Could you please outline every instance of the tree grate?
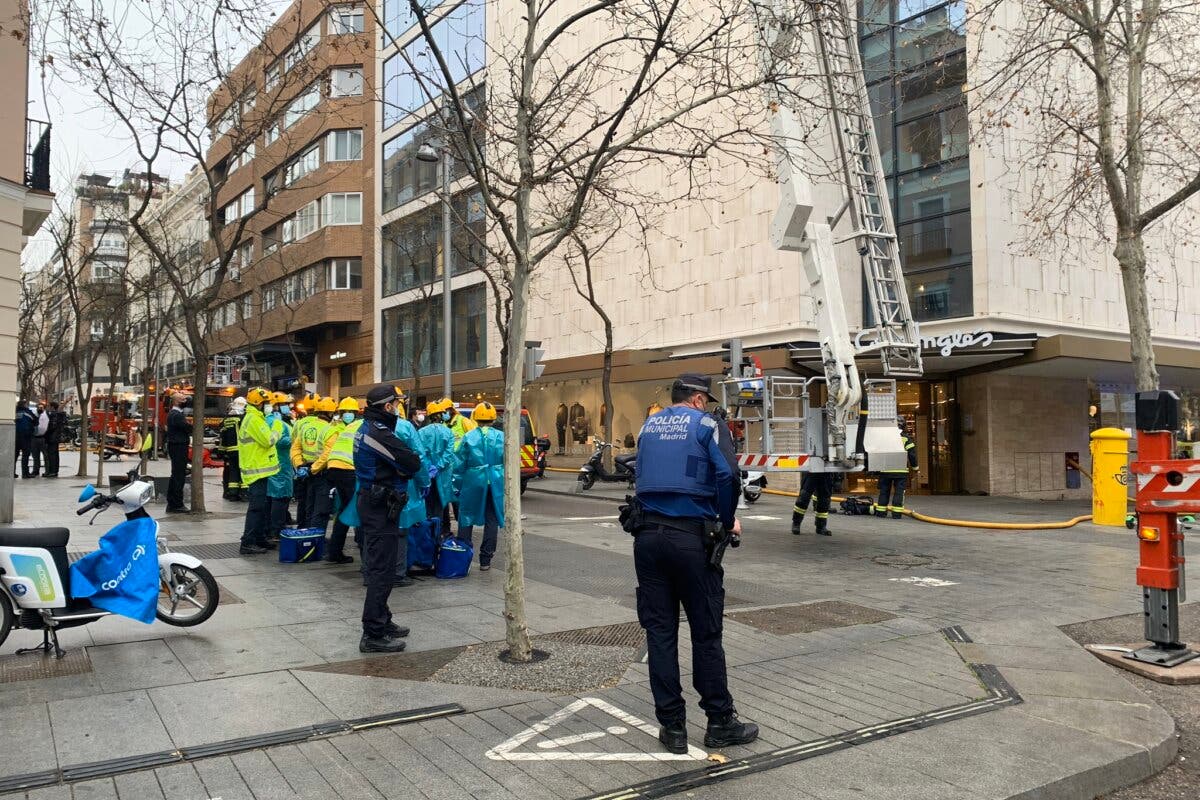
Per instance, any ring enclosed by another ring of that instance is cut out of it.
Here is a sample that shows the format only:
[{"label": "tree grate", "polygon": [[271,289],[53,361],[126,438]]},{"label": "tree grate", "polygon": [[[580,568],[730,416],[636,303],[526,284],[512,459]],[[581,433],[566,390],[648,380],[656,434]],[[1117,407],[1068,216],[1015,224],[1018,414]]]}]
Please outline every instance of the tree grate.
[{"label": "tree grate", "polygon": [[37,654],[8,655],[0,657],[0,683],[48,679],[66,676],[90,673],[94,670],[84,647],[66,649],[66,655],[61,659],[57,659],[52,656]]},{"label": "tree grate", "polygon": [[575,644],[618,647],[642,647],[645,643],[645,633],[638,622],[625,623],[541,634],[535,637],[536,640],[554,641]]}]

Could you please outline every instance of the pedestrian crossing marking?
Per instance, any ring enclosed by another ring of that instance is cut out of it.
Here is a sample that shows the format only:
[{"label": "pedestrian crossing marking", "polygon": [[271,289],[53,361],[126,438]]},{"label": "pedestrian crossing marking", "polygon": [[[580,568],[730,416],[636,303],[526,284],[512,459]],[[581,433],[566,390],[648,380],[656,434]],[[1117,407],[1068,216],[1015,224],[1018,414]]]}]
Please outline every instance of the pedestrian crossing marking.
[{"label": "pedestrian crossing marking", "polygon": [[912,576],[901,578],[890,578],[889,581],[896,582],[904,582],[928,588],[937,588],[958,585],[956,582],[930,577],[920,577]]},{"label": "pedestrian crossing marking", "polygon": [[[657,741],[658,730],[649,723],[599,698],[588,697],[577,700],[486,752],[486,758],[493,760],[526,761],[573,760],[606,761],[694,761],[706,759],[708,754],[696,747],[689,745],[687,754],[674,754],[659,750],[661,746]],[[521,750],[523,746],[540,737],[545,737],[548,731],[589,706],[607,714],[622,724],[612,724],[598,730],[554,738],[547,737],[536,743],[536,750]],[[631,751],[621,752],[591,751],[580,752],[564,749],[571,746],[597,740],[607,736],[622,736],[639,730],[654,739],[652,752]]]}]

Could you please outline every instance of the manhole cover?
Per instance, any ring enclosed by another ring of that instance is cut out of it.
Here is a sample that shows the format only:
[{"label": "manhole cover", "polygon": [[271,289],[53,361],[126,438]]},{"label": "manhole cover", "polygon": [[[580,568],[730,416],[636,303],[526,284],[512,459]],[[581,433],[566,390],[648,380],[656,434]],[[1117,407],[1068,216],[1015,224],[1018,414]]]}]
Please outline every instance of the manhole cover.
[{"label": "manhole cover", "polygon": [[936,559],[932,556],[917,554],[894,553],[890,554],[872,557],[871,561],[880,565],[901,568],[908,568],[932,565]]},{"label": "manhole cover", "polygon": [[0,657],[0,683],[45,679],[89,673],[93,668],[85,649],[79,647],[66,649],[66,655],[61,659],[38,654],[8,655]]},{"label": "manhole cover", "polygon": [[841,601],[823,601],[813,603],[730,613],[725,615],[730,619],[776,635],[786,635],[811,632],[826,629],[881,622],[896,618],[893,614],[875,609]]},{"label": "manhole cover", "polygon": [[645,644],[645,634],[638,622],[627,623],[549,633],[536,636],[537,640],[555,641],[567,643],[606,646],[640,647]]},{"label": "manhole cover", "polygon": [[338,662],[303,668],[307,671],[418,681],[428,680],[432,675],[462,653],[467,648],[460,646],[449,648],[411,653],[404,653]]}]

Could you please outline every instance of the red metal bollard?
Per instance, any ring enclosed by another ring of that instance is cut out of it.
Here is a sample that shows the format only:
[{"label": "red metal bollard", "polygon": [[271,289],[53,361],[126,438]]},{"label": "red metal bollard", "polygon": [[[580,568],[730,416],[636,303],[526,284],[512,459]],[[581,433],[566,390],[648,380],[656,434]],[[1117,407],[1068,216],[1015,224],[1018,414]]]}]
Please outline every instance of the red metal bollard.
[{"label": "red metal bollard", "polygon": [[1136,481],[1137,534],[1139,539],[1139,565],[1136,572],[1136,583],[1143,588],[1145,635],[1152,645],[1127,654],[1129,658],[1168,668],[1200,656],[1179,641],[1178,604],[1186,598],[1184,540],[1178,521],[1178,514],[1200,512],[1200,460],[1174,459],[1174,432],[1178,427],[1178,397],[1171,391],[1154,391],[1137,393],[1138,460],[1131,464],[1130,471]]}]

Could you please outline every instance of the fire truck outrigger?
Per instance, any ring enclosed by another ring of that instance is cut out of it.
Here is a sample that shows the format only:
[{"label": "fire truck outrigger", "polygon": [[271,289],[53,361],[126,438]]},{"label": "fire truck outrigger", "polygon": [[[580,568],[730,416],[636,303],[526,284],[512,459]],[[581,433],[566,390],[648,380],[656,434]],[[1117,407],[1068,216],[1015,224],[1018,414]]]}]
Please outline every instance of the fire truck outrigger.
[{"label": "fire truck outrigger", "polygon": [[[897,425],[896,378],[920,377],[923,372],[919,331],[908,300],[880,153],[875,135],[854,22],[845,0],[800,5],[777,0],[770,9],[760,11],[759,27],[763,37],[763,59],[770,64],[792,59],[810,40],[822,77],[844,197],[843,205],[828,222],[815,218],[812,181],[797,168],[806,160],[801,146],[811,132],[799,122],[781,91],[769,105],[781,199],[769,232],[775,249],[800,252],[816,315],[816,324],[824,376],[819,378],[746,374],[739,353],[731,353],[732,374],[722,383],[723,399],[745,431],[746,452],[738,455],[742,468],[770,471],[815,471],[842,472],[904,468],[908,460]],[[868,305],[868,336],[857,336],[860,345],[851,337],[834,252],[835,244],[852,240],[861,258]],[[885,379],[862,380],[855,358],[868,354],[878,355]],[[810,408],[810,394],[816,383],[824,383],[826,400],[822,408]],[[835,240],[833,230],[847,216],[850,229]]]}]

